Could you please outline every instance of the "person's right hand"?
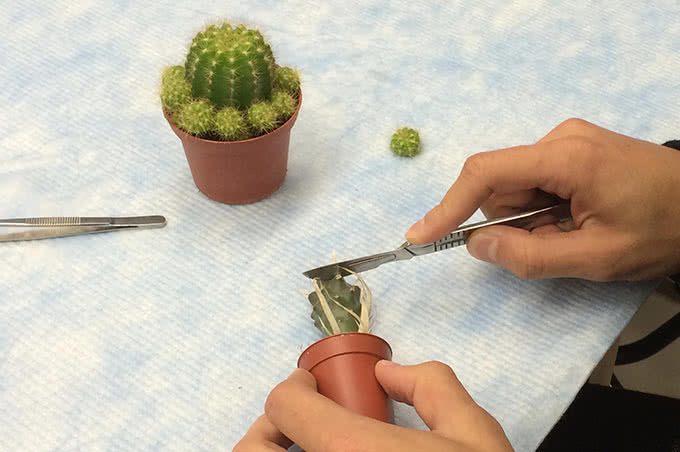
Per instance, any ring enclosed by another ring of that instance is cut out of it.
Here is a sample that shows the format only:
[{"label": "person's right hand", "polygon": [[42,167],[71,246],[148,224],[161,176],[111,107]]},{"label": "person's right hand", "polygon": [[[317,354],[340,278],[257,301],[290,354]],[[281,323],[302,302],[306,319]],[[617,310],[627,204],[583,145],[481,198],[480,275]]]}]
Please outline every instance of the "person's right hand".
[{"label": "person's right hand", "polygon": [[476,258],[496,264],[523,278],[576,277],[599,281],[652,279],[680,272],[680,151],[618,134],[576,118],[562,123],[535,144],[475,154],[466,161],[461,173],[442,201],[408,231],[407,241],[416,244],[437,240],[461,224],[480,207],[488,219],[508,215],[528,208],[546,206],[559,199],[570,200],[573,221],[566,228],[551,224],[530,231],[504,226],[491,226],[472,233],[467,249]]}]

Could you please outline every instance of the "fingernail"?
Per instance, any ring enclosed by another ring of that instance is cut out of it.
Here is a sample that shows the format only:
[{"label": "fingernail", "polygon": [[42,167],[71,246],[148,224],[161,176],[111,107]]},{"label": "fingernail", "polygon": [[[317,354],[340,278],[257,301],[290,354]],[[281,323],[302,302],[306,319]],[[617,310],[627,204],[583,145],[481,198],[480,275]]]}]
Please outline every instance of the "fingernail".
[{"label": "fingernail", "polygon": [[407,241],[411,242],[415,241],[416,237],[422,234],[424,227],[424,219],[422,219],[417,222],[411,226],[411,228],[407,231],[406,236]]},{"label": "fingernail", "polygon": [[494,234],[490,234],[483,231],[480,231],[472,235],[468,243],[468,250],[473,257],[486,262],[495,263],[498,245],[498,238]]}]

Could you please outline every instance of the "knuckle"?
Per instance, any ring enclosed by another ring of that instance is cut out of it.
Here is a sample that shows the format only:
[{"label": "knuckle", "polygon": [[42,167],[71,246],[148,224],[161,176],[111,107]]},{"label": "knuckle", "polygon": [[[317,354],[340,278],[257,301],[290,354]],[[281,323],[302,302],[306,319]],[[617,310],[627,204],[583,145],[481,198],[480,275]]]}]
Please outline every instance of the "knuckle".
[{"label": "knuckle", "polygon": [[571,117],[564,121],[559,124],[556,129],[565,132],[572,134],[577,134],[586,130],[592,126],[589,122],[577,117]]},{"label": "knuckle", "polygon": [[518,258],[513,260],[510,264],[510,270],[517,276],[522,279],[534,279],[539,278],[545,273],[545,266],[543,260],[539,258],[529,251],[528,246],[521,246],[517,255]]},{"label": "knuckle", "polygon": [[285,381],[274,387],[274,388],[269,394],[265,402],[265,413],[270,414],[276,411],[283,401],[287,400],[287,384]]},{"label": "knuckle", "polygon": [[452,368],[448,365],[439,361],[430,361],[422,364],[423,368],[428,375],[435,376],[442,378],[447,378],[456,377],[455,373]]},{"label": "knuckle", "polygon": [[564,152],[565,150],[565,158],[572,160],[576,158],[580,160],[586,159],[593,156],[597,146],[595,142],[591,138],[578,135],[572,135],[560,139],[561,147]]},{"label": "knuckle", "polygon": [[572,137],[571,142],[570,148],[572,152],[577,154],[584,158],[592,157],[597,147],[596,143],[592,139],[582,136],[577,137]]},{"label": "knuckle", "polygon": [[461,173],[462,175],[474,178],[483,174],[484,170],[487,160],[488,156],[484,153],[477,153],[467,158],[464,163]]}]

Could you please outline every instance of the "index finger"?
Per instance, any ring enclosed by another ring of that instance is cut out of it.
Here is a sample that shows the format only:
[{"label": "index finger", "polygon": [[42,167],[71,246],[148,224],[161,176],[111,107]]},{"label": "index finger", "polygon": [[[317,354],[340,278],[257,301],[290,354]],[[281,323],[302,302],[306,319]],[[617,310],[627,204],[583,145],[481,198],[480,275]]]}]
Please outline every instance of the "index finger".
[{"label": "index finger", "polygon": [[568,137],[534,144],[478,153],[467,159],[458,178],[449,189],[441,202],[426,214],[424,218],[410,228],[406,236],[409,243],[418,244],[438,240],[460,225],[467,219],[494,193],[503,194],[536,188],[556,195],[563,199],[570,199],[576,188],[576,175],[592,170],[586,163],[585,159],[573,157],[584,155],[589,148],[589,143],[583,139]]}]

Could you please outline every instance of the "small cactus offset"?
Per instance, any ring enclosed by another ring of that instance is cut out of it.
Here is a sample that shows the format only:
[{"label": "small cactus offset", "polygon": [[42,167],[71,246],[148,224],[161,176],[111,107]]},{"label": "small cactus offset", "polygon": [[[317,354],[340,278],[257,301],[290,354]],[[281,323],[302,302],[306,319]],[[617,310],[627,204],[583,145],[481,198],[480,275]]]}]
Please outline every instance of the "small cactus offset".
[{"label": "small cactus offset", "polygon": [[257,133],[265,133],[275,129],[280,124],[279,117],[276,110],[272,104],[268,102],[260,102],[252,105],[250,107],[247,114],[248,120],[251,126]]},{"label": "small cactus offset", "polygon": [[413,157],[419,153],[421,144],[419,135],[417,131],[411,128],[405,127],[400,128],[391,136],[390,147],[393,153],[399,156],[406,157]]},{"label": "small cactus offset", "polygon": [[238,109],[231,107],[225,107],[224,109],[220,110],[216,113],[214,122],[215,132],[221,137],[226,140],[231,141],[243,140],[249,137],[248,125],[244,116]]},{"label": "small cactus offset", "polygon": [[288,118],[294,113],[296,106],[296,100],[292,95],[285,91],[279,90],[275,90],[272,95],[272,105],[275,111],[278,116],[279,120],[284,120]]},{"label": "small cactus offset", "polygon": [[172,66],[164,69],[161,79],[161,102],[178,127],[193,135],[232,141],[256,137],[271,131],[289,119],[296,112],[300,82],[299,73],[294,69],[277,65],[270,45],[259,31],[240,25],[234,27],[226,22],[206,26],[194,36],[182,66]]},{"label": "small cactus offset", "polygon": [[279,89],[289,93],[296,98],[300,87],[300,80],[299,73],[291,67],[276,67],[274,75],[274,83],[273,85],[274,89]]},{"label": "small cactus offset", "polygon": [[162,104],[168,109],[172,111],[187,103],[192,99],[190,86],[184,76],[184,67],[180,66],[172,66],[165,69],[162,75],[161,98]]},{"label": "small cactus offset", "polygon": [[178,126],[190,133],[196,135],[201,135],[207,133],[213,129],[214,123],[214,107],[208,102],[204,100],[196,100],[182,106],[177,115],[176,119]]},{"label": "small cactus offset", "polygon": [[370,329],[372,301],[371,292],[362,279],[356,274],[354,274],[361,285],[350,284],[338,273],[335,278],[328,280],[313,279],[314,291],[306,296],[312,307],[311,317],[314,321],[315,326],[324,334],[328,336],[336,334],[351,332],[361,332],[368,333]]}]

